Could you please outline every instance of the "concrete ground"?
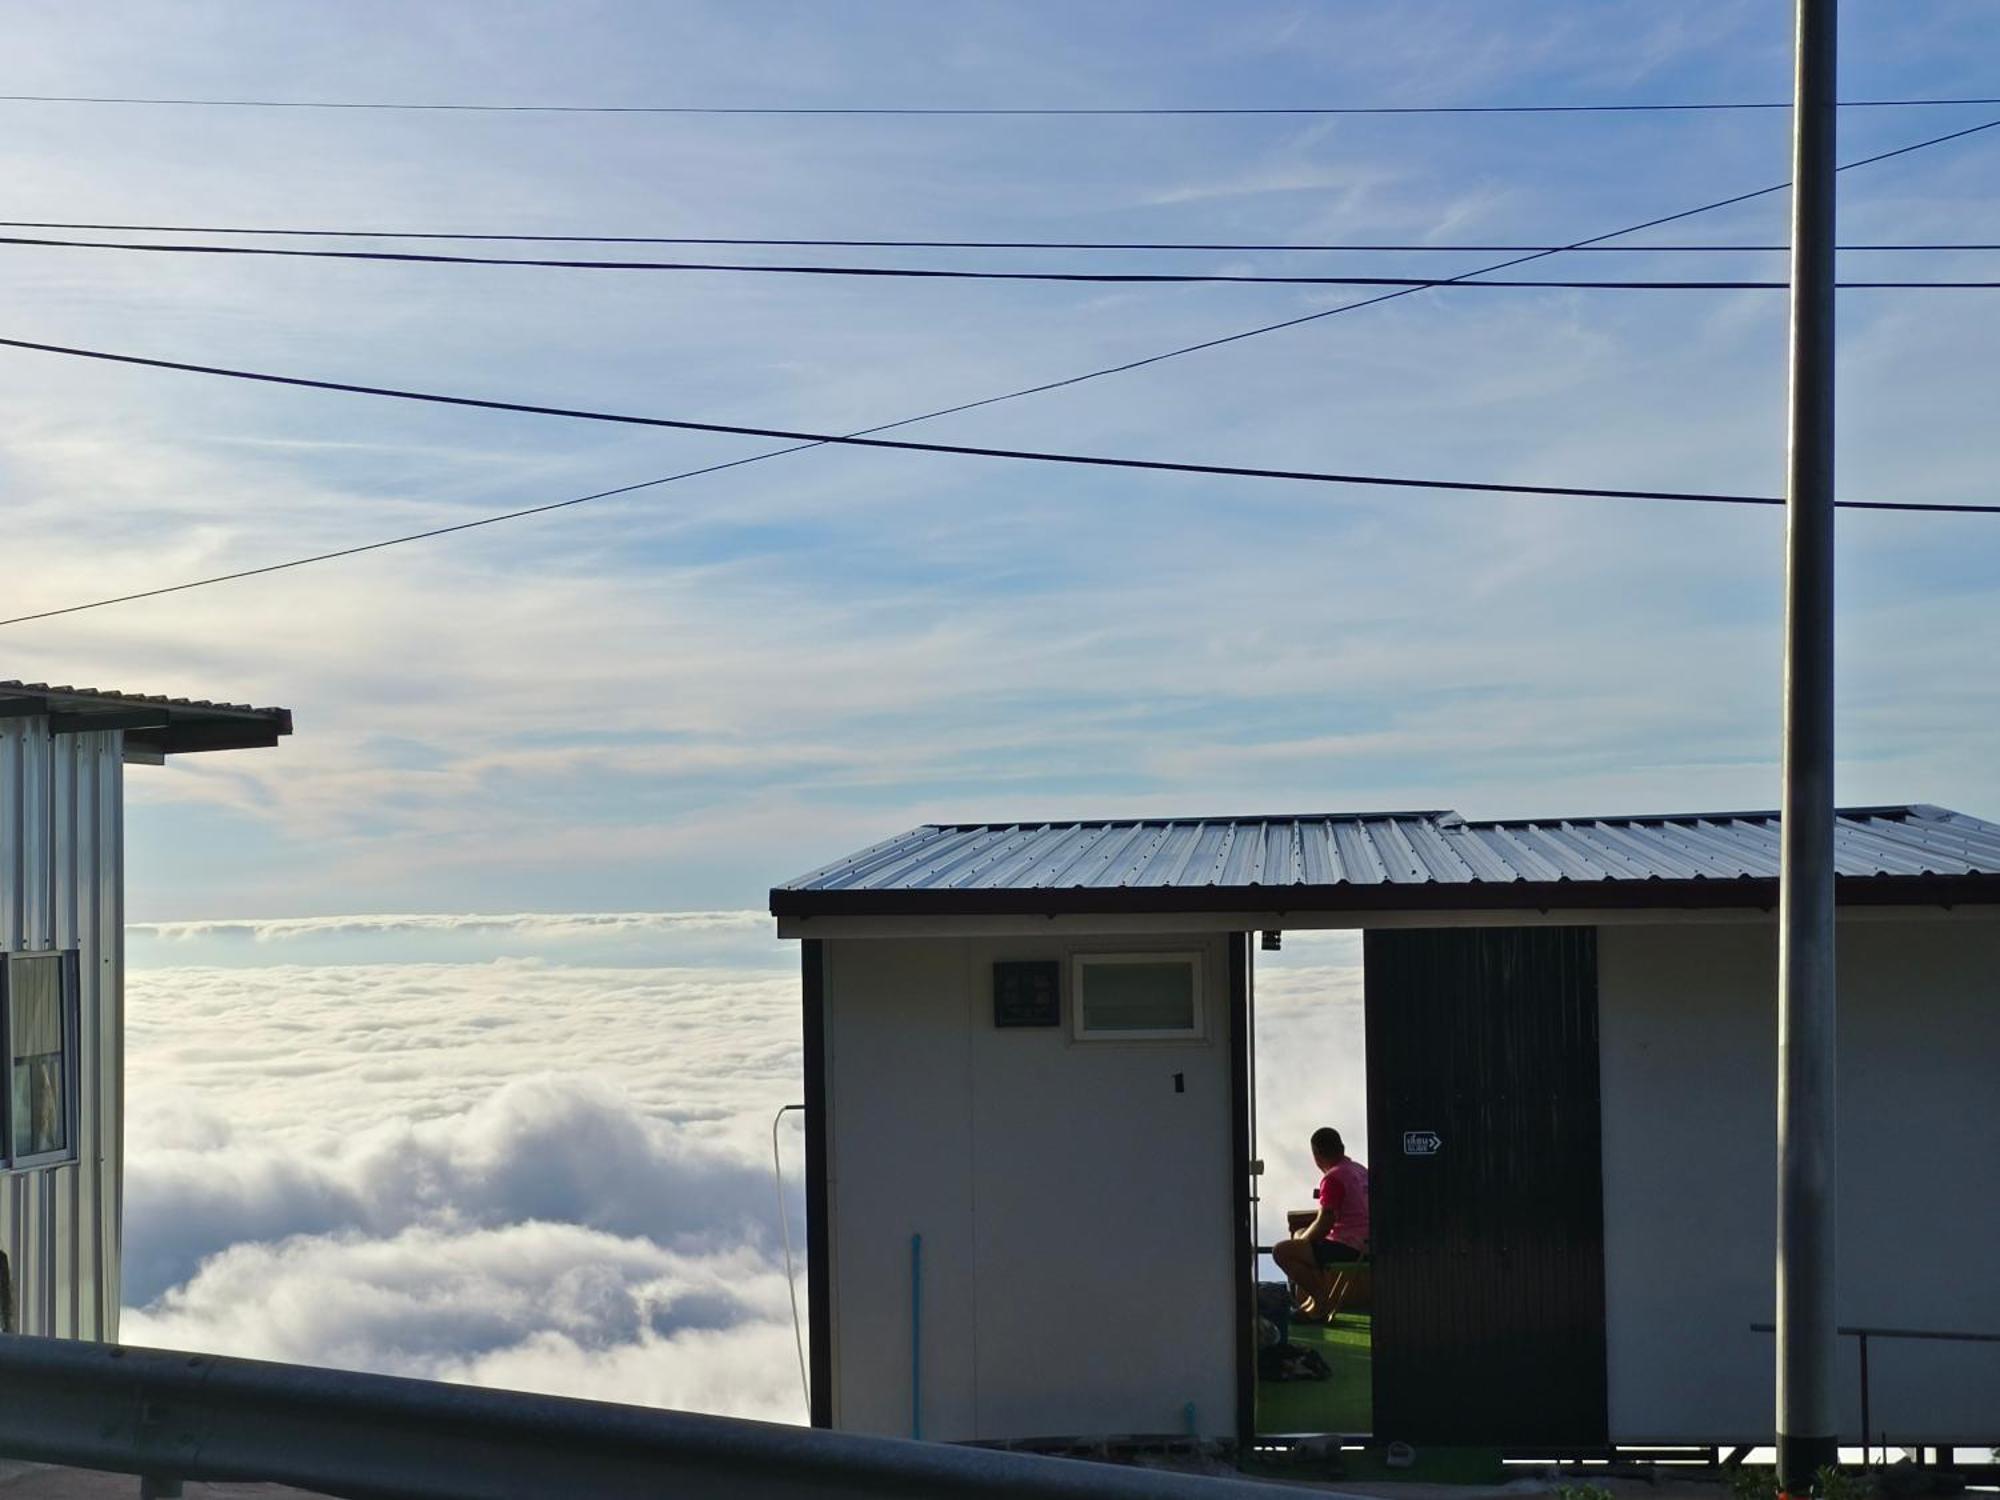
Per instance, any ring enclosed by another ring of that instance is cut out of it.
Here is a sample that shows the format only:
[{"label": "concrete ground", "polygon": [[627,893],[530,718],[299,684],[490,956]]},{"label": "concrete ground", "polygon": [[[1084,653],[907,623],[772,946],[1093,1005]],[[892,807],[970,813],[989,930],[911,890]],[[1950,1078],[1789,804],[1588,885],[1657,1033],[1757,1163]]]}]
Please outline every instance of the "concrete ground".
[{"label": "concrete ground", "polygon": [[1721,1484],[1662,1477],[1656,1482],[1621,1476],[1590,1475],[1583,1478],[1567,1475],[1560,1479],[1525,1476],[1497,1485],[1473,1485],[1373,1480],[1328,1480],[1324,1487],[1350,1495],[1367,1496],[1374,1500],[1533,1500],[1554,1495],[1559,1484],[1590,1483],[1611,1492],[1616,1500],[1728,1500],[1728,1492]]},{"label": "concrete ground", "polygon": [[[0,1500],[134,1500],[139,1492],[139,1480],[128,1475],[0,1461]],[[1458,1485],[1387,1481],[1265,1481],[1307,1490],[1369,1497],[1373,1500],[1534,1500],[1554,1494],[1555,1480],[1526,1477],[1495,1486]],[[1616,1500],[1728,1500],[1722,1486],[1664,1479],[1655,1484],[1635,1479],[1599,1477],[1594,1482],[1611,1491]],[[190,1481],[184,1486],[184,1500],[317,1500],[306,1492],[274,1484],[203,1483]]]},{"label": "concrete ground", "polygon": [[[1367,1479],[1340,1480],[1264,1477],[1267,1483],[1324,1495],[1329,1493],[1375,1500],[1552,1500],[1559,1483],[1576,1482],[1576,1477],[1529,1474],[1498,1485],[1467,1485]],[[133,1500],[139,1493],[139,1480],[127,1475],[28,1464],[0,1459],[0,1500]],[[1588,1481],[1609,1491],[1615,1500],[1730,1500],[1724,1485],[1663,1476],[1651,1481],[1642,1477],[1594,1475]],[[185,1500],[325,1500],[311,1493],[280,1485],[188,1482],[184,1489]]]},{"label": "concrete ground", "polygon": [[[139,1480],[133,1476],[32,1464],[0,1459],[0,1500],[135,1500],[139,1492]],[[188,1482],[183,1489],[185,1500],[300,1500],[308,1493],[274,1484],[215,1484]]]}]

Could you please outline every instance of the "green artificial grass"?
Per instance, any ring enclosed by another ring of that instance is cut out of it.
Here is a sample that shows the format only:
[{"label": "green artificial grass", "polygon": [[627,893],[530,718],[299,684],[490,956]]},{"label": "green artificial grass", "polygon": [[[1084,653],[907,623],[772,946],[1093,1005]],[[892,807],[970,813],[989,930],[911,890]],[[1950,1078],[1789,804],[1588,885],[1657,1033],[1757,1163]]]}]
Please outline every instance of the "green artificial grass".
[{"label": "green artificial grass", "polygon": [[1295,1324],[1291,1330],[1291,1341],[1316,1349],[1332,1371],[1332,1378],[1323,1381],[1257,1382],[1256,1430],[1261,1434],[1364,1435],[1372,1431],[1372,1317],[1365,1313],[1344,1313],[1332,1328]]}]

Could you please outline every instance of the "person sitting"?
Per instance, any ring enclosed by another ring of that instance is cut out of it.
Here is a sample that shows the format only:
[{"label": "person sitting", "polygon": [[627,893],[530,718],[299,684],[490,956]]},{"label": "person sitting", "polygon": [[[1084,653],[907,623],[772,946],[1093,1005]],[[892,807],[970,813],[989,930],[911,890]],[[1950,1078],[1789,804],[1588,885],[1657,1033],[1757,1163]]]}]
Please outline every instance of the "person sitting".
[{"label": "person sitting", "polygon": [[1339,1131],[1324,1126],[1311,1134],[1310,1149],[1322,1177],[1314,1195],[1319,1207],[1312,1221],[1290,1238],[1273,1246],[1272,1255],[1277,1265],[1300,1290],[1300,1309],[1303,1315],[1331,1320],[1338,1309],[1335,1292],[1341,1266],[1364,1260],[1369,1252],[1368,1174],[1366,1168],[1346,1155]]}]

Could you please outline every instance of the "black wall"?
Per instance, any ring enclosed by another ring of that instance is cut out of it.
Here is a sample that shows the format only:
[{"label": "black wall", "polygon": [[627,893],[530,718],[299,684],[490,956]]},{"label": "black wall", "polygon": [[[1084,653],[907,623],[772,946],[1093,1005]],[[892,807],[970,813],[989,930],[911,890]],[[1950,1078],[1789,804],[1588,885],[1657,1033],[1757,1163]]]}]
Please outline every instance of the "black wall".
[{"label": "black wall", "polygon": [[1374,1256],[1375,1433],[1378,1440],[1529,1447],[1595,1447],[1607,1442],[1602,1199],[1595,928],[1369,930],[1364,947]]}]

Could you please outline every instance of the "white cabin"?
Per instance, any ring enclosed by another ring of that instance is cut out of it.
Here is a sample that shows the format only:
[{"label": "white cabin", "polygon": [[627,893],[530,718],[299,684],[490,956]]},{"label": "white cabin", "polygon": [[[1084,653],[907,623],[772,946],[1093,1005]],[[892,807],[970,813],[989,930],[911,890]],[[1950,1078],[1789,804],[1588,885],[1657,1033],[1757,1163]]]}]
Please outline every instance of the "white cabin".
[{"label": "white cabin", "polygon": [[[1178,1433],[1247,1444],[1262,1430],[1255,1349],[1251,1052],[1259,932],[1362,928],[1374,1209],[1372,1343],[1360,1393],[1373,1439],[1588,1454],[1612,1447],[1765,1443],[1773,1420],[1773,1308],[1777,818],[1765,813],[1481,823],[1432,813],[925,825],[771,891],[780,935],[803,940],[813,1420],[839,1430],[977,1442]],[[1863,1440],[1863,1357],[1871,1431],[1903,1444],[1968,1445],[2000,1441],[2000,1003],[2000,825],[1925,805],[1843,810],[1838,827],[1840,1062],[1839,1292],[1846,1445]]]}]

